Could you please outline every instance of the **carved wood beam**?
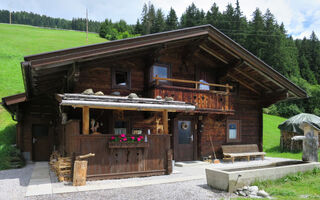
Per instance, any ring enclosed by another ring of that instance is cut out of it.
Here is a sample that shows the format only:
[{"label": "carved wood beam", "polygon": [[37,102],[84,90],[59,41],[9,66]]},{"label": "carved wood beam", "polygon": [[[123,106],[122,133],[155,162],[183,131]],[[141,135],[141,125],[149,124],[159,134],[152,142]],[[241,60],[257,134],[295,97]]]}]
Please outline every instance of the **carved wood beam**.
[{"label": "carved wood beam", "polygon": [[259,95],[261,95],[260,92],[255,89],[246,82],[242,80],[241,81],[238,77],[237,79],[234,75],[228,73],[227,76],[228,76],[233,79],[240,83],[242,85],[255,93]]},{"label": "carved wood beam", "polygon": [[208,41],[209,41],[223,50],[234,57],[238,59],[239,59],[241,58],[230,50],[228,49],[224,46],[220,44],[216,41],[215,42],[212,38],[208,37]]},{"label": "carved wood beam", "polygon": [[225,64],[229,64],[229,62],[222,56],[205,45],[200,45],[200,48],[206,52],[211,55]]},{"label": "carved wood beam", "polygon": [[258,69],[254,67],[249,63],[246,62],[246,65],[258,72],[258,73],[267,79],[272,82],[276,85],[283,89],[285,89],[284,86],[283,86],[271,77]]},{"label": "carved wood beam", "polygon": [[268,92],[272,91],[272,89],[260,82],[249,75],[236,68],[232,69],[237,73],[238,73],[250,80],[258,85],[263,88],[269,91],[266,92]]},{"label": "carved wood beam", "polygon": [[207,39],[203,37],[198,39],[197,39],[194,41],[190,43],[185,47],[182,55],[182,59],[192,59],[192,57],[195,53],[199,51],[199,45],[200,45],[206,42],[207,40]]},{"label": "carved wood beam", "polygon": [[234,68],[241,67],[244,63],[244,61],[243,60],[239,60],[235,63],[231,63],[227,65],[222,68],[219,69],[219,78],[220,80],[224,80],[227,76],[227,75],[232,68]]}]

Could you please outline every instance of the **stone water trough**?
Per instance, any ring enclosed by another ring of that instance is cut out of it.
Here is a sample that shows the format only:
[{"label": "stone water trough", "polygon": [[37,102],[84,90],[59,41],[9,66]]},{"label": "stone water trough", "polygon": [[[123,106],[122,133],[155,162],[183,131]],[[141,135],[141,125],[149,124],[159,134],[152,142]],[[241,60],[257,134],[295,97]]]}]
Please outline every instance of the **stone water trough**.
[{"label": "stone water trough", "polygon": [[316,162],[310,162],[298,161],[289,161],[277,162],[267,165],[243,168],[223,169],[206,169],[206,174],[207,184],[211,187],[215,189],[222,190],[230,192],[234,192],[236,189],[250,184],[257,180],[272,180],[280,178],[292,173],[302,172],[314,169],[315,168],[320,168],[320,163]]}]

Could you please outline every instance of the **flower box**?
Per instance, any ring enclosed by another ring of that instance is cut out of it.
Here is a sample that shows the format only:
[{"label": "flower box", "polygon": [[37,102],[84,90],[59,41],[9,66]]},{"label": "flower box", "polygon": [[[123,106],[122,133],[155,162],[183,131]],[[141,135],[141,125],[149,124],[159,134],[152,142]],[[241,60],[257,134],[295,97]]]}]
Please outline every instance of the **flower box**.
[{"label": "flower box", "polygon": [[109,142],[109,148],[146,148],[150,145],[146,142]]}]

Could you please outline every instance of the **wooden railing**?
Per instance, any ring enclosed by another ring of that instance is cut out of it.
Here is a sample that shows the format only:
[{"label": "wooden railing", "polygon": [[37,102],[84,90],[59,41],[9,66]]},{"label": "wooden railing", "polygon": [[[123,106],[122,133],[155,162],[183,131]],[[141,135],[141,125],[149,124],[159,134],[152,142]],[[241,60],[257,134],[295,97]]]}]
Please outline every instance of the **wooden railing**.
[{"label": "wooden railing", "polygon": [[[155,77],[152,78],[156,81],[156,85],[159,85],[159,80],[167,81],[171,82],[175,82],[186,83],[195,84],[195,89],[199,89],[199,85],[205,85],[213,87],[220,87],[225,89],[226,90],[225,93],[228,94],[233,87],[227,84],[223,85],[224,84],[219,84],[207,83],[199,81],[186,80],[178,79],[168,78],[164,78],[158,77],[158,75]],[[217,91],[213,90],[209,90],[213,92],[219,92]],[[220,92],[222,91],[218,91]]]},{"label": "wooden railing", "polygon": [[[154,99],[156,96],[160,96],[164,98],[167,97],[173,97],[177,101],[182,101],[186,102],[191,103],[197,106],[196,111],[211,112],[226,112],[233,111],[233,106],[231,102],[230,93],[232,86],[228,85],[208,83],[205,83],[198,81],[185,80],[168,78],[162,78],[155,76],[157,77],[153,77],[155,80],[155,86],[152,95]],[[173,82],[182,83],[194,84],[194,88],[180,87],[163,84],[159,81]],[[199,89],[200,84],[204,85],[208,85],[210,87],[214,87],[214,89],[206,90]]]}]

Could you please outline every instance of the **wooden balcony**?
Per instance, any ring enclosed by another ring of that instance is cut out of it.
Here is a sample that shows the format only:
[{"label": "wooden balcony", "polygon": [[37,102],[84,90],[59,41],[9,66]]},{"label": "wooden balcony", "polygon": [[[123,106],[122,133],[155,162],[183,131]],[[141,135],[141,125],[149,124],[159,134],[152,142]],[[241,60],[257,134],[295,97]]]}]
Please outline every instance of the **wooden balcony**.
[{"label": "wooden balcony", "polygon": [[[233,86],[219,84],[203,83],[204,82],[185,80],[165,78],[153,77],[155,80],[155,84],[151,90],[151,97],[155,98],[160,95],[163,98],[168,97],[172,97],[176,101],[182,101],[194,104],[196,108],[195,112],[211,113],[230,114],[234,113],[230,90]],[[193,88],[187,87],[174,86],[166,84],[161,84],[161,81],[172,82],[176,82],[186,84],[193,84],[194,86]],[[205,90],[199,89],[200,84],[209,86],[210,90]]]}]

